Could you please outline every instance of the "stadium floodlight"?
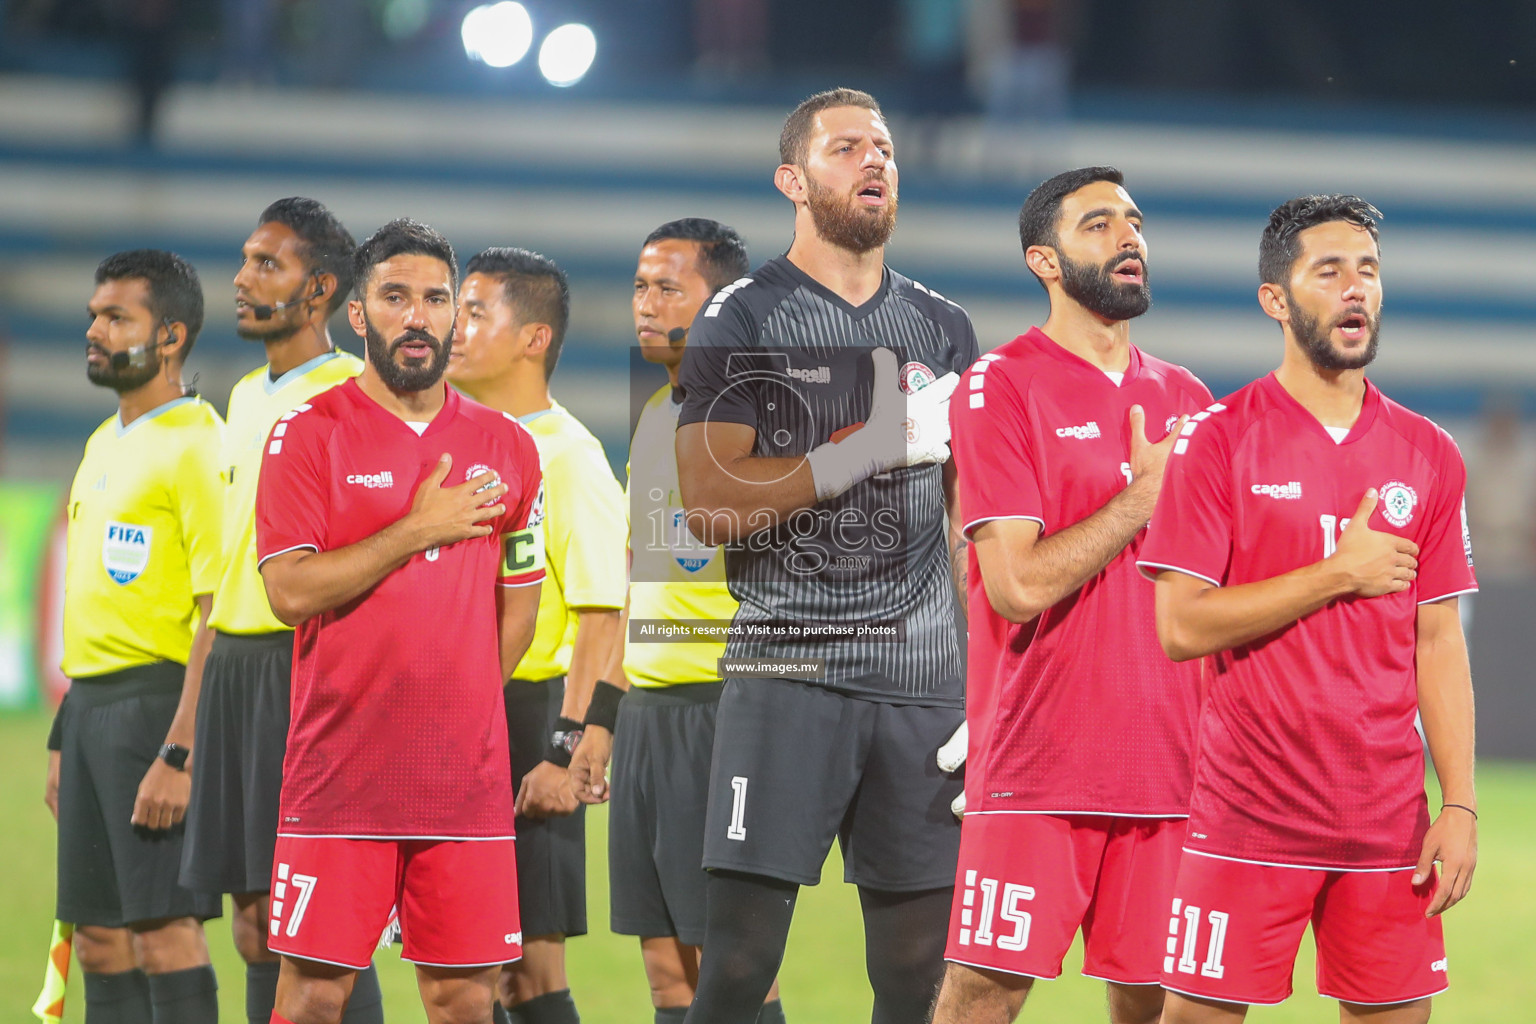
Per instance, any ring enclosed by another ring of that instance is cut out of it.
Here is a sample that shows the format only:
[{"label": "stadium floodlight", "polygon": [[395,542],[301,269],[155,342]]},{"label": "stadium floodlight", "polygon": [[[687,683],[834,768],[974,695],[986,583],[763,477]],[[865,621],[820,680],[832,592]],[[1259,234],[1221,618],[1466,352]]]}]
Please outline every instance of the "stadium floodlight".
[{"label": "stadium floodlight", "polygon": [[507,68],[518,62],[530,49],[533,39],[533,27],[531,17],[523,5],[512,0],[502,0],[493,4],[476,6],[466,14],[461,26],[461,37],[467,57],[495,68]]},{"label": "stadium floodlight", "polygon": [[551,31],[541,44],[538,57],[538,66],[545,79],[551,84],[560,87],[572,86],[585,75],[594,61],[597,45],[594,33],[588,26],[578,23],[567,23]]}]

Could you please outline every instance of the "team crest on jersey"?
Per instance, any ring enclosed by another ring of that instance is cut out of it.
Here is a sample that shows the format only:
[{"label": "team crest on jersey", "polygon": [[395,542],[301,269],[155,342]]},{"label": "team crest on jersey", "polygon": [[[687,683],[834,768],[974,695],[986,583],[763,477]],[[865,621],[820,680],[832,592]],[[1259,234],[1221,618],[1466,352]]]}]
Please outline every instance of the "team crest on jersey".
[{"label": "team crest on jersey", "polygon": [[902,391],[907,395],[911,395],[935,381],[937,376],[932,369],[920,362],[912,361],[902,366],[899,372],[898,381]]},{"label": "team crest on jersey", "polygon": [[108,575],[119,585],[125,585],[137,579],[147,566],[152,539],[152,528],[110,521],[106,525],[102,551],[103,565]]},{"label": "team crest on jersey", "polygon": [[1418,497],[1413,488],[1403,482],[1394,480],[1387,483],[1380,489],[1380,509],[1385,520],[1390,524],[1397,527],[1403,527],[1411,521],[1418,502]]},{"label": "team crest on jersey", "polygon": [[1177,414],[1169,416],[1165,423],[1165,436],[1171,433],[1178,421],[1179,417]]},{"label": "team crest on jersey", "polygon": [[[468,467],[465,473],[465,482],[469,481],[482,474],[491,474],[491,480],[477,489],[475,493],[479,493],[497,485],[500,481],[499,474],[493,469],[485,464],[475,463]],[[487,501],[481,507],[490,506],[491,502]]]}]

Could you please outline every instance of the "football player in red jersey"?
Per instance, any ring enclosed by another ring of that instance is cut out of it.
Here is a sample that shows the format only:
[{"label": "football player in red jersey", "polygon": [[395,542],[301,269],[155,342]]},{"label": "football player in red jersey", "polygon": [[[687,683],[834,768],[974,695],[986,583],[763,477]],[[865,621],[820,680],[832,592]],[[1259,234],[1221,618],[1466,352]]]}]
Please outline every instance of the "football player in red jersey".
[{"label": "football player in red jersey", "polygon": [[393,907],[398,907],[405,959],[414,961],[429,1022],[489,1022],[499,966],[521,955],[508,750],[501,684],[532,638],[543,570],[540,465],[531,435],[511,418],[463,398],[443,385],[455,312],[456,261],[447,240],[424,224],[395,220],[358,248],[351,325],[368,341],[365,373],[298,406],[275,424],[267,444],[257,497],[258,562],[274,613],[296,628],[292,714],[285,759],[273,880],[269,947],[283,956],[273,1024],[326,1024],[339,1020],[358,970],[364,968]]},{"label": "football player in red jersey", "polygon": [[1192,373],[1140,351],[1130,340],[1130,322],[1149,307],[1148,250],[1140,213],[1114,167],[1087,167],[1058,174],[1033,190],[1019,214],[1026,264],[1051,297],[1048,321],[981,357],[968,372],[950,407],[964,531],[972,539],[967,717],[973,749],[946,959],[950,961],[935,1009],[938,1024],[1013,1020],[1036,978],[1055,978],[1079,927],[1086,943],[1083,973],[1108,982],[1110,1018],[1116,1022],[1156,1021],[1163,998],[1158,983],[1166,913],[1184,832],[1199,695],[1198,667],[1173,665],[1160,651],[1154,625],[1154,588],[1136,570],[1135,561],[1182,418],[1210,404],[1210,393]]},{"label": "football player in red jersey", "polygon": [[[1282,327],[1285,344],[1280,368],[1196,416],[1177,443],[1140,565],[1157,576],[1157,626],[1165,650],[1178,661],[1206,657],[1213,678],[1202,720],[1189,830],[1171,905],[1162,983],[1170,991],[1163,1021],[1178,1024],[1227,1024],[1242,1020],[1249,1004],[1279,1003],[1290,994],[1294,958],[1305,926],[1315,932],[1319,993],[1339,1000],[1342,1022],[1422,1024],[1448,976],[1439,914],[1466,895],[1476,862],[1473,699],[1457,596],[1476,590],[1464,510],[1466,472],[1455,444],[1440,427],[1385,397],[1363,374],[1376,352],[1383,295],[1376,208],[1353,195],[1296,198],[1275,209],[1260,244],[1260,307]],[[1423,746],[1413,724],[1419,714],[1445,802],[1432,820],[1424,791]]]}]

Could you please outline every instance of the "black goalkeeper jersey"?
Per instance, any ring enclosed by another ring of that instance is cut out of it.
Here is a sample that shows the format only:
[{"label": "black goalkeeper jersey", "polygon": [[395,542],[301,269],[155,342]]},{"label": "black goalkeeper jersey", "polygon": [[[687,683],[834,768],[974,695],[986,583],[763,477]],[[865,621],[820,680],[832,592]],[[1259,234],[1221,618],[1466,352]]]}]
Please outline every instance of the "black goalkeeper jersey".
[{"label": "black goalkeeper jersey", "polygon": [[[767,513],[741,524],[749,534],[726,548],[726,576],[731,593],[741,604],[726,650],[726,658],[823,659],[826,687],[881,701],[936,706],[963,706],[964,678],[959,609],[948,560],[942,466],[928,465],[900,469],[864,480],[846,493],[786,519]],[[799,456],[863,423],[870,413],[873,378],[871,350],[885,346],[897,355],[899,384],[908,393],[951,371],[962,374],[979,356],[974,329],[962,308],[886,267],[878,293],[856,308],[780,256],[716,294],[694,320],[679,378],[686,395],[678,425],[716,420],[754,428],[754,456]]]}]

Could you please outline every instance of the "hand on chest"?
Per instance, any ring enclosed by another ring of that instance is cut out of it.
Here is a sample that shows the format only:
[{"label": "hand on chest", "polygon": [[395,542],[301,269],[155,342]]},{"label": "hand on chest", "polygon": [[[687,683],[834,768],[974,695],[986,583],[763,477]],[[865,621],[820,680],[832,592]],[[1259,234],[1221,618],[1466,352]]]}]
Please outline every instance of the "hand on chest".
[{"label": "hand on chest", "polygon": [[1332,445],[1315,438],[1272,437],[1266,445],[1236,462],[1233,495],[1237,550],[1277,546],[1298,564],[1309,564],[1334,553],[1340,535],[1356,514],[1367,489],[1375,488],[1379,497],[1367,523],[1371,530],[1389,533],[1422,543],[1433,482],[1424,460],[1413,449],[1356,445]]},{"label": "hand on chest", "polygon": [[1037,471],[1046,502],[1056,502],[1070,523],[1082,518],[1081,509],[1096,510],[1131,481],[1131,429],[1129,410],[1135,404],[1144,409],[1147,440],[1153,444],[1164,439],[1183,413],[1193,411],[1177,406],[1174,398],[1149,388],[1124,387],[1095,396],[1096,400],[1085,401],[1079,396],[1068,396],[1068,400],[1038,400],[1032,414]]}]

